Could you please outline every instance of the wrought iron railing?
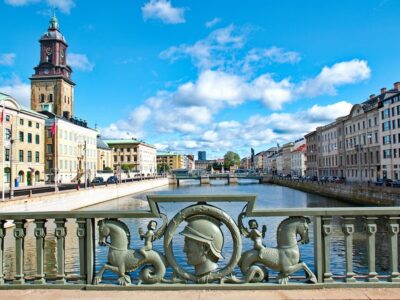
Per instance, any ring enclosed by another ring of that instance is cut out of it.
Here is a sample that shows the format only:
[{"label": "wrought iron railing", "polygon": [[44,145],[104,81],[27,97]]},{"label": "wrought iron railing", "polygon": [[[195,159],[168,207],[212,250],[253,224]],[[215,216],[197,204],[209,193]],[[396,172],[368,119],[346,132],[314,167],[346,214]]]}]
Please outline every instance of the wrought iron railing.
[{"label": "wrought iron railing", "polygon": [[[400,207],[275,209],[255,209],[255,195],[204,195],[200,196],[180,195],[165,196],[148,196],[149,210],[121,211],[90,211],[23,213],[0,213],[0,289],[9,288],[45,287],[110,288],[118,284],[132,288],[169,289],[198,288],[245,288],[249,286],[256,288],[282,288],[281,284],[300,285],[304,287],[335,287],[350,283],[353,287],[362,286],[388,286],[399,287],[400,281],[398,254]],[[344,243],[343,256],[343,274],[336,274],[331,269],[332,232],[342,231]],[[266,247],[263,242],[267,227],[258,225],[258,221],[281,217],[276,236],[276,247]],[[77,258],[79,274],[66,274],[66,242],[78,244]],[[355,253],[353,245],[356,235],[358,243],[363,243],[366,254],[365,274],[356,274],[353,269],[353,258],[359,254]],[[191,268],[184,267],[175,255],[177,245],[172,242],[180,227],[186,262]],[[237,216],[231,216],[219,207],[222,202],[243,202],[243,211]],[[34,255],[28,258],[25,254],[28,222],[35,227],[31,233],[35,237]],[[55,257],[56,275],[45,274],[45,251],[51,251]],[[169,221],[160,204],[169,202],[179,202],[180,207]],[[302,244],[309,243],[310,237],[314,245],[311,261],[301,261]],[[146,219],[148,225],[146,230],[127,226],[125,221],[130,219]],[[133,250],[130,246],[131,232],[137,231],[144,245]],[[99,269],[98,245],[108,247],[108,257]],[[35,257],[35,276],[25,275],[26,261]],[[389,257],[387,271],[377,272],[376,265],[383,255]],[[13,257],[5,256],[5,241],[7,237],[13,240]],[[51,245],[45,242],[50,223],[54,229],[55,243]],[[66,221],[74,223],[76,232],[67,231]],[[103,275],[108,270],[117,277],[104,280]],[[224,241],[232,242],[231,251],[225,252]],[[157,240],[163,240],[163,246],[156,249],[152,244]],[[4,268],[6,264],[14,268],[6,277]],[[299,270],[304,270],[305,277],[296,275]],[[247,228],[244,222],[244,218],[250,218]],[[247,238],[252,243],[243,243]],[[223,259],[228,253],[230,258]]]}]

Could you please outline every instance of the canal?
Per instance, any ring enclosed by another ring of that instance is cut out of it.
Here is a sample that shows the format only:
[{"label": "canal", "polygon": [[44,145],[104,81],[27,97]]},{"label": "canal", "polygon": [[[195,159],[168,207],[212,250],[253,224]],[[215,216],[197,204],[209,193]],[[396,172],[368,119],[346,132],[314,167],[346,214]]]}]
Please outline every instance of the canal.
[{"label": "canal", "polygon": [[[250,181],[242,181],[237,185],[226,185],[225,180],[213,180],[210,185],[200,186],[197,181],[189,182],[184,182],[178,187],[168,186],[152,190],[145,193],[132,195],[84,208],[81,210],[111,210],[124,211],[129,210],[148,209],[146,195],[190,194],[194,195],[233,194],[252,194],[257,196],[256,209],[281,208],[336,207],[344,207],[355,206],[348,203],[311,194],[276,185],[260,184]],[[334,274],[339,277],[344,274],[345,261],[344,252],[344,239],[340,224],[340,218],[334,218],[331,248],[331,268]],[[78,246],[76,234],[76,223],[71,221],[67,225],[66,256],[66,270],[68,275],[72,277],[79,273],[79,267]],[[356,231],[354,235],[354,271],[359,274],[367,274],[367,256],[365,244],[366,235],[361,222],[356,222]],[[56,240],[54,236],[55,225],[52,219],[47,223],[47,235],[45,241],[45,272],[48,277],[56,276]],[[30,221],[27,225],[27,233],[25,241],[25,275],[34,277],[36,268],[36,259],[34,229],[34,224]],[[13,278],[15,266],[14,240],[11,227],[7,231],[5,242],[4,265],[6,278]],[[279,217],[257,218],[258,225],[267,225],[267,232],[264,242],[266,247],[276,247],[276,232],[278,224],[285,218]],[[131,235],[130,248],[138,249],[144,245],[139,237],[138,230],[141,226],[145,230],[150,219],[120,219],[128,225]],[[377,271],[381,274],[387,274],[389,262],[386,242],[382,239],[377,248]],[[300,246],[302,259],[312,270],[314,266],[313,227],[311,223],[310,230],[310,244]],[[186,264],[186,257],[183,251],[183,239],[178,233],[173,241],[176,259],[186,270],[191,270],[190,266]],[[224,258],[217,263],[222,268],[229,260],[232,249],[232,242],[227,228],[222,227],[225,237],[223,252]],[[226,211],[236,220],[246,203],[217,203],[218,206]],[[190,204],[186,203],[164,203],[159,207],[170,219],[181,209]],[[107,260],[108,247],[97,246],[97,229],[96,232],[96,272],[100,269]],[[251,249],[253,244],[251,240],[243,239],[243,251]],[[377,240],[379,241],[385,230],[383,224],[378,224]],[[162,239],[154,242],[154,249],[163,252]],[[107,271],[105,275],[106,280],[115,280],[115,276]],[[177,232],[181,231],[186,224],[182,224]],[[270,275],[274,275],[271,271]]]}]

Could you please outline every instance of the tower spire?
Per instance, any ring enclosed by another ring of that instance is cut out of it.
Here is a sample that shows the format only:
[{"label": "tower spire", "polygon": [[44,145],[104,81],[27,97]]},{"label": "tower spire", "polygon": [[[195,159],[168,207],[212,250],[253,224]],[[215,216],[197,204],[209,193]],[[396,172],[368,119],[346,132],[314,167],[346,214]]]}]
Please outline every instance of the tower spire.
[{"label": "tower spire", "polygon": [[57,18],[56,19],[55,9],[53,9],[53,16],[50,21],[49,24],[50,22],[49,28],[47,29],[52,30],[59,30],[59,24]]}]

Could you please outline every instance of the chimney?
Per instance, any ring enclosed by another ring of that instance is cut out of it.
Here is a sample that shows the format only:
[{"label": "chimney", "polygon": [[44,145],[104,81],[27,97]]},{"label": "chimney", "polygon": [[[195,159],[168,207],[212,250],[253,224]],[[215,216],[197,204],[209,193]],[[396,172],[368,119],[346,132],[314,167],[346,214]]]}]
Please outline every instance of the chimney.
[{"label": "chimney", "polygon": [[394,89],[397,89],[395,90],[400,91],[400,82],[395,82],[394,85]]},{"label": "chimney", "polygon": [[386,92],[386,88],[381,88],[380,90],[381,94],[387,93]]},{"label": "chimney", "polygon": [[375,97],[375,94],[371,94],[369,97],[369,99],[371,99]]}]

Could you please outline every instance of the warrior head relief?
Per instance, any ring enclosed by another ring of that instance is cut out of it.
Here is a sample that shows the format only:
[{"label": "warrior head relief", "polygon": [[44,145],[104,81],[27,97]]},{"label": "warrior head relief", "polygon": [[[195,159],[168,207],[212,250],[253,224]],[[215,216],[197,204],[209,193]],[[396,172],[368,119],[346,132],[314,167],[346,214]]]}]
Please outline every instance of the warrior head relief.
[{"label": "warrior head relief", "polygon": [[[99,221],[99,244],[109,247],[108,261],[95,277],[94,283],[101,283],[104,270],[109,270],[118,274],[120,284],[127,285],[131,283],[129,272],[141,268],[138,279],[138,283],[211,283],[215,282],[236,283],[263,282],[269,280],[268,269],[279,272],[277,279],[280,284],[287,284],[291,274],[301,269],[305,271],[307,281],[316,283],[316,277],[306,264],[300,260],[300,253],[299,244],[309,243],[308,230],[310,219],[300,216],[287,218],[281,221],[277,229],[276,239],[277,245],[273,248],[266,247],[263,243],[267,229],[265,225],[260,227],[256,219],[249,219],[247,227],[242,223],[247,214],[244,210],[239,214],[237,223],[224,211],[217,207],[203,203],[199,203],[180,210],[168,223],[166,215],[160,212],[159,217],[163,220],[159,228],[156,220],[150,220],[147,225],[147,230],[138,229],[139,237],[145,242],[142,247],[135,249],[130,249],[130,230],[126,224],[116,219],[106,219]],[[173,240],[182,222],[185,226],[179,234],[184,238],[183,249],[187,264],[194,267],[194,271],[186,271],[175,258]],[[228,230],[227,238],[232,240],[232,251],[227,258],[227,264],[219,264],[220,260],[225,261],[223,252],[225,237],[225,226]],[[153,242],[160,238],[164,239],[164,253],[159,252],[153,249]],[[242,240],[241,235],[253,241],[253,246],[246,251],[242,252]],[[174,270],[172,278],[165,278],[167,266]],[[239,266],[242,276],[236,277],[233,270]],[[224,232],[220,229],[224,225]]]},{"label": "warrior head relief", "polygon": [[204,276],[217,269],[218,265],[217,264],[218,260],[223,258],[222,254],[222,250],[224,242],[224,237],[220,227],[221,225],[217,219],[209,216],[194,216],[187,219],[188,224],[180,234],[185,237],[184,242],[184,251],[187,257],[187,263],[194,266],[196,276]]}]

